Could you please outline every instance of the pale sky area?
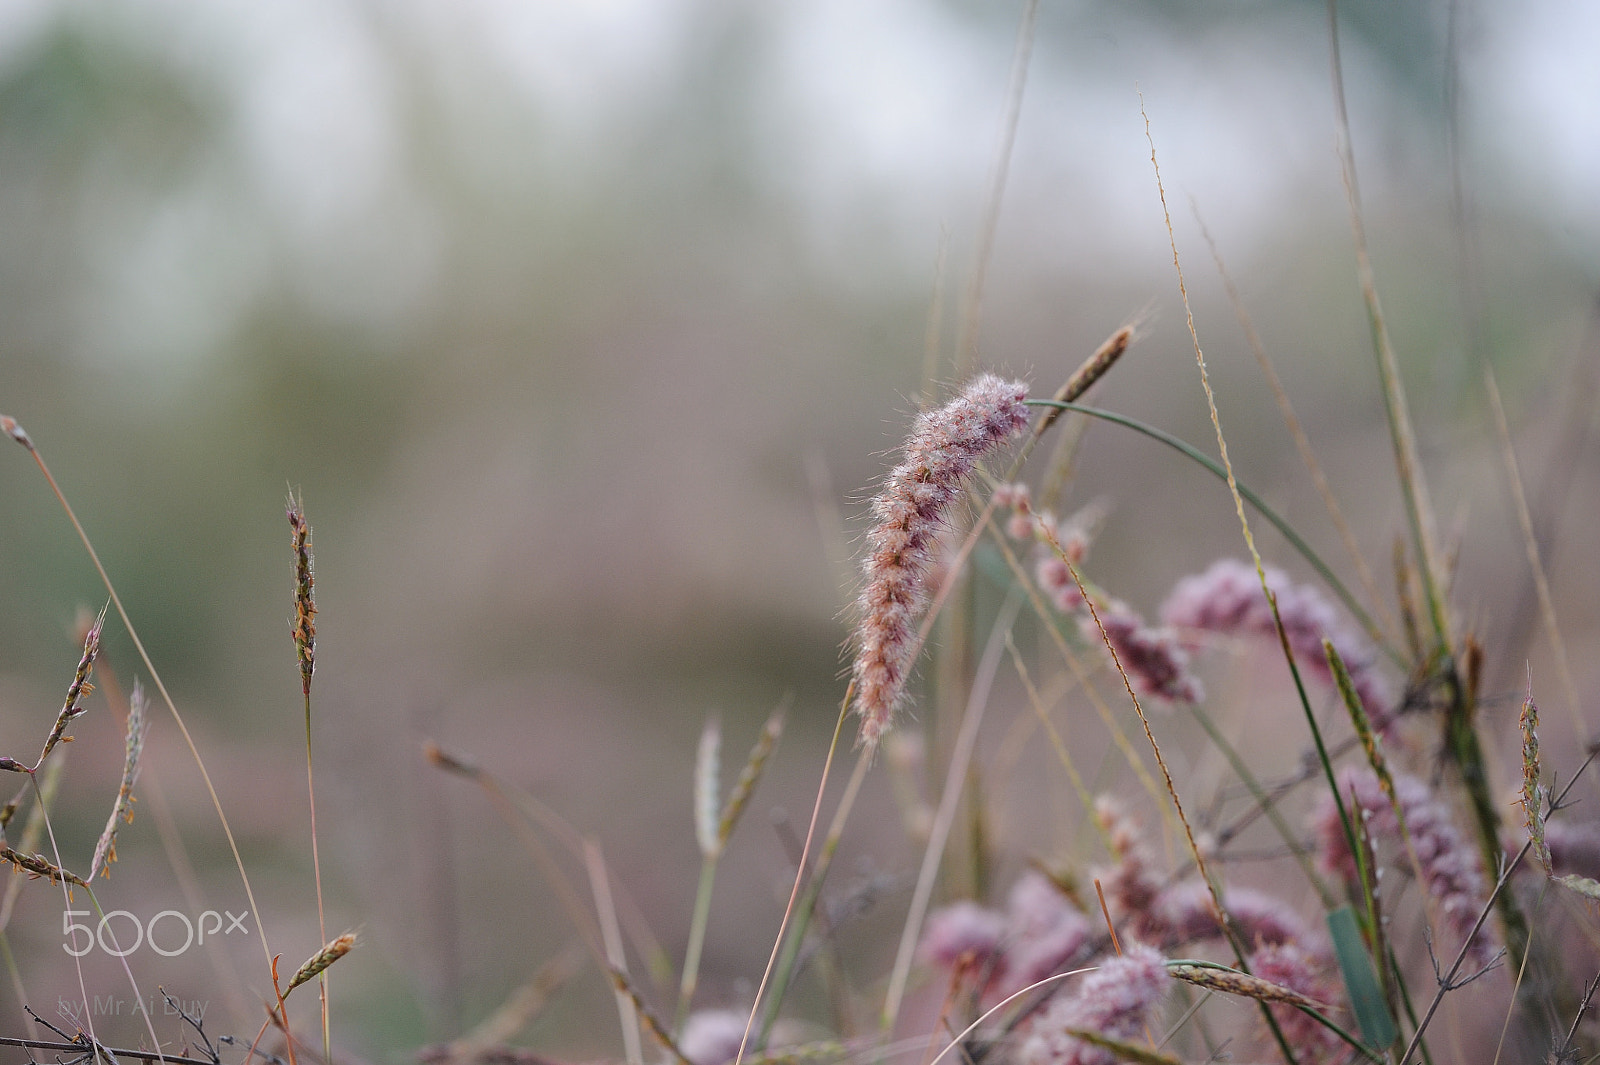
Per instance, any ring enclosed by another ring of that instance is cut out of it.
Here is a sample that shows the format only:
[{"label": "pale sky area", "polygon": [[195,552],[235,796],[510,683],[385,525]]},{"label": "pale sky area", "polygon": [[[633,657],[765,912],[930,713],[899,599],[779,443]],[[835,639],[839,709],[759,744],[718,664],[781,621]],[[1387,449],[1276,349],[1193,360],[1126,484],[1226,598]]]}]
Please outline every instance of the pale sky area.
[{"label": "pale sky area", "polygon": [[[382,330],[405,327],[428,308],[445,242],[400,115],[410,78],[429,81],[467,170],[494,184],[537,173],[543,189],[578,188],[619,165],[618,150],[651,124],[661,95],[693,73],[706,6],[679,0],[595,0],[577,4],[476,0],[382,4],[291,0],[270,4],[215,1],[202,4],[131,3],[92,9],[104,25],[219,96],[226,136],[150,209],[108,219],[96,237],[108,253],[84,295],[99,311],[85,316],[79,347],[97,357],[188,361],[203,356],[284,256],[310,305]],[[1044,5],[1011,173],[1008,202],[1029,224],[1010,235],[1014,254],[1103,261],[1158,251],[1164,234],[1152,225],[1152,179],[1137,95],[1142,90],[1170,188],[1186,221],[1188,196],[1237,244],[1301,215],[1340,209],[1321,6],[1265,9],[1257,21],[1227,11],[1216,30],[1099,15],[1095,31],[1077,39],[1069,26],[1083,5]],[[816,251],[847,272],[864,244],[919,271],[932,260],[941,229],[969,230],[999,139],[1013,36],[998,16],[981,28],[949,6],[918,0],[824,0],[755,6],[746,14],[750,47],[739,110],[758,133],[756,172],[809,219]],[[1591,263],[1600,221],[1600,8],[1578,0],[1472,7],[1462,15],[1463,143],[1471,195],[1541,218],[1557,242]],[[1369,202],[1438,165],[1444,132],[1383,81],[1385,68],[1347,33],[1346,78]],[[56,4],[10,3],[0,19],[3,56],[17,57],[62,11]],[[92,8],[69,6],[67,19],[87,20]],[[505,136],[537,129],[537,144]],[[511,93],[486,98],[485,80]]]}]

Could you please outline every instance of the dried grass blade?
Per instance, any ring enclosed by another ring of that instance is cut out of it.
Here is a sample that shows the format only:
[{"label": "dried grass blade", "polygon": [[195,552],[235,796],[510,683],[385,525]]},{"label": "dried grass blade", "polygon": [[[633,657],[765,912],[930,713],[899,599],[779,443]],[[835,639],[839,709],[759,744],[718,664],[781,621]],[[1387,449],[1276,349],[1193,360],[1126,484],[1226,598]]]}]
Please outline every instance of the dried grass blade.
[{"label": "dried grass blade", "polygon": [[116,860],[115,839],[119,822],[133,820],[133,789],[138,778],[143,744],[148,725],[145,714],[146,700],[142,685],[136,680],[130,695],[126,726],[124,768],[113,809],[96,846],[89,875],[91,880],[103,870],[109,875],[109,864]]}]

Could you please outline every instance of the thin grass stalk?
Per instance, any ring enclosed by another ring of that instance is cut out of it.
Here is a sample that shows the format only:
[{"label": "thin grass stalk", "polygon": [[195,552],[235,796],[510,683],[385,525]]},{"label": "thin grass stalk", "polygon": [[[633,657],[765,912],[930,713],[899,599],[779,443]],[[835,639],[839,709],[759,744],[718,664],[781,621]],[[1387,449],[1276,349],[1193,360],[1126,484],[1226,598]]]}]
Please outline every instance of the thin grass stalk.
[{"label": "thin grass stalk", "polygon": [[617,994],[627,1000],[647,1031],[668,1054],[676,1065],[693,1065],[678,1046],[674,1039],[633,986],[626,972],[613,968],[607,972]]},{"label": "thin grass stalk", "polygon": [[779,959],[756,1047],[757,1051],[764,1051],[778,1017],[784,995],[798,965],[800,948],[803,944],[846,824],[872,759],[870,749],[862,748],[857,761],[821,847],[804,896],[795,911],[794,923]]},{"label": "thin grass stalk", "polygon": [[[1496,899],[1504,890],[1512,874],[1533,847],[1529,839],[1502,868],[1501,872],[1473,927],[1464,940],[1450,968],[1439,981],[1439,986],[1403,1055],[1399,1060],[1400,1065],[1406,1065],[1446,993],[1452,988],[1452,982],[1464,963],[1473,939],[1486,921],[1496,905]],[[1552,809],[1559,808],[1589,765],[1596,759],[1596,753],[1590,753],[1558,794],[1549,802]]]},{"label": "thin grass stalk", "polygon": [[963,304],[956,350],[957,379],[964,380],[975,372],[977,364],[977,343],[984,290],[1017,133],[1033,47],[1039,0],[1027,0],[1019,27],[1009,77],[1006,114],[991,173],[979,230],[973,270]]},{"label": "thin grass stalk", "polygon": [[[796,877],[767,964],[753,1000],[750,1014],[733,1065],[741,1065],[758,1015],[762,998],[784,945],[784,938],[798,898],[834,759],[854,694],[855,685],[851,683],[847,688],[841,704],[825,761],[805,840],[797,866]],[[858,774],[862,771],[859,764],[867,759],[869,752],[864,748],[858,758]]]},{"label": "thin grass stalk", "polygon": [[[1517,998],[1528,970],[1530,958],[1533,953],[1531,939],[1528,948],[1523,953],[1519,961],[1511,995],[1498,1039],[1496,1053],[1492,1065],[1498,1065],[1512,1018],[1515,1014]],[[1539,890],[1533,905],[1531,919],[1536,921],[1546,896],[1551,880],[1547,877],[1541,881]]]},{"label": "thin grass stalk", "polygon": [[1566,646],[1556,615],[1545,567],[1543,562],[1496,378],[1492,368],[1485,359],[1483,366],[1484,386],[1489,399],[1497,438],[1511,491],[1524,548],[1537,596],[1542,622],[1554,652],[1558,674],[1571,717],[1575,737],[1580,741],[1588,740],[1588,730],[1581,717],[1579,696],[1571,671]]},{"label": "thin grass stalk", "polygon": [[991,537],[1028,600],[1031,607],[1110,734],[1113,742],[1142,786],[1156,804],[1163,818],[1170,816],[1162,800],[1162,790],[1140,758],[1131,741],[1098,691],[1089,681],[1089,670],[1070,647],[1054,621],[1049,608],[1039,595],[1032,579],[1027,573],[1002,531],[990,522],[988,527]]},{"label": "thin grass stalk", "polygon": [[1200,725],[1247,789],[1260,810],[1269,820],[1300,867],[1325,908],[1330,909],[1337,905],[1335,895],[1316,871],[1310,855],[1298,836],[1284,819],[1273,796],[1265,790],[1233,745],[1221,731],[1208,713],[1199,704],[1187,704],[1191,714]]},{"label": "thin grass stalk", "polygon": [[924,356],[918,407],[925,411],[936,403],[938,368],[942,345],[942,330],[945,311],[945,295],[949,242],[949,226],[941,225],[934,266],[933,286],[925,325]]},{"label": "thin grass stalk", "polygon": [[707,930],[718,861],[717,855],[703,858],[679,989],[678,1002],[671,1032],[681,1034],[689,1014],[697,983],[702,950]]},{"label": "thin grass stalk", "polygon": [[991,688],[1010,631],[1022,603],[1014,590],[1002,606],[992,628],[970,692],[968,703],[947,771],[943,789],[896,954],[880,1019],[880,1030],[886,1035],[892,1031],[901,1007],[915,949],[932,895],[937,873],[955,816],[966,776],[976,747],[977,733],[987,709]]},{"label": "thin grass stalk", "polygon": [[[583,852],[585,867],[589,877],[607,962],[610,972],[627,975],[626,959],[615,909],[611,896],[609,877],[600,847],[593,841],[585,838]],[[617,997],[626,1059],[630,1065],[643,1065],[639,1011],[632,997],[624,991],[617,991]]]},{"label": "thin grass stalk", "polygon": [[[539,821],[516,803],[506,787],[491,773],[430,743],[425,749],[425,755],[434,765],[463,776],[477,784],[496,811],[532,857],[595,961],[603,968],[608,964],[598,929],[568,877],[530,825],[530,820],[549,830],[550,826]],[[571,852],[582,856],[582,837],[555,831],[556,835]]]},{"label": "thin grass stalk", "polygon": [[1094,826],[1109,850],[1110,845],[1109,834],[1092,816],[1094,805],[1093,797],[1075,764],[1067,746],[1052,720],[1041,696],[1033,682],[1019,651],[1015,645],[1012,633],[1008,631],[1006,635],[1006,646],[1010,654],[1013,665],[1023,685],[1035,714],[1046,733],[1082,805],[1085,816]]},{"label": "thin grass stalk", "polygon": [[[1374,631],[1376,624],[1343,582],[1307,541],[1255,491],[1235,478],[1233,485],[1246,503],[1279,532],[1290,546],[1314,569],[1325,584],[1367,631]],[[1208,471],[1225,483],[1230,482],[1227,468],[1182,439],[1139,420],[1113,411],[1074,403],[1061,403],[1051,400],[1028,399],[1024,402],[1029,406],[1052,407],[1075,412],[1123,426],[1168,446]],[[1377,644],[1391,660],[1403,667],[1407,659],[1388,642]]]},{"label": "thin grass stalk", "polygon": [[1417,552],[1423,588],[1436,645],[1448,656],[1453,643],[1436,543],[1437,534],[1397,361],[1388,333],[1367,248],[1362,208],[1345,97],[1338,29],[1337,0],[1328,0],[1331,73],[1336,121],[1336,140],[1351,223],[1359,283],[1366,307],[1404,505]]},{"label": "thin grass stalk", "polygon": [[272,957],[265,929],[237,843],[197,746],[125,609],[108,574],[85,531],[34,443],[16,422],[8,416],[0,416],[0,429],[27,449],[67,516],[85,549],[141,659],[163,699],[199,771],[228,843],[244,888],[252,917],[256,924],[265,957],[270,970]]},{"label": "thin grass stalk", "polygon": [[[61,853],[42,793],[39,789],[35,773],[29,773],[29,779],[33,786],[47,837],[58,869],[63,875],[55,878],[61,887],[64,910],[70,910],[72,906],[68,875],[62,867]],[[74,957],[73,961],[84,1009],[83,1019],[92,1044],[98,1047],[99,1041],[93,1030],[90,1003],[83,971],[82,957]],[[143,997],[125,954],[121,953],[112,929],[113,946],[118,952],[118,960],[136,998],[142,1002]],[[83,887],[95,911],[104,919],[105,915],[89,883],[74,877],[73,882]],[[151,1039],[151,1045],[159,1049],[159,1044],[148,1009],[143,1011],[146,1029]]]},{"label": "thin grass stalk", "polygon": [[703,736],[696,770],[696,819],[697,837],[702,853],[702,865],[682,972],[672,1033],[681,1034],[691,1008],[707,929],[716,874],[722,853],[744,813],[782,732],[785,711],[792,700],[787,696],[767,721],[734,785],[719,810],[717,804],[716,757],[705,737],[713,734],[710,721]]},{"label": "thin grass stalk", "polygon": [[[1234,954],[1240,969],[1249,973],[1244,948],[1228,914],[1216,882],[1212,876],[1183,807],[1172,776],[1141,704],[1077,567],[1066,555],[1052,533],[1047,533],[1052,548],[1067,566],[1129,696],[1162,775],[1168,796],[1184,831],[1190,854],[1211,901],[1215,918]],[[1288,1065],[1296,1065],[1296,1057],[1270,1010],[1262,1003],[1261,1013]]]},{"label": "thin grass stalk", "polygon": [[946,1056],[959,1047],[964,1047],[965,1040],[992,1017],[1004,1010],[1012,1003],[1040,988],[1055,984],[1072,977],[1096,971],[1099,966],[1090,966],[1052,975],[1025,987],[1007,996],[992,1007],[981,1014],[949,1042],[927,1065],[938,1065]]},{"label": "thin grass stalk", "polygon": [[[208,1058],[198,1058],[164,1054],[158,1050],[97,1046],[96,1050],[103,1055],[109,1055],[113,1060],[125,1057],[143,1061],[157,1061],[172,1065],[216,1065]],[[87,1048],[83,1043],[18,1038],[14,1037],[0,1037],[0,1046],[9,1046],[75,1056],[82,1055]]]},{"label": "thin grass stalk", "polygon": [[1209,247],[1220,279],[1249,347],[1266,382],[1303,463],[1345,550],[1357,572],[1357,576],[1383,626],[1383,631],[1367,630],[1375,643],[1383,644],[1397,629],[1397,622],[1390,614],[1371,570],[1342,511],[1271,359],[1266,351],[1211,233],[1200,215],[1197,202],[1191,197],[1191,207],[1202,235]]},{"label": "thin grass stalk", "polygon": [[[302,498],[291,494],[286,509],[287,519],[292,531],[291,547],[294,560],[296,617],[291,627],[302,677],[306,760],[312,855],[320,940],[328,943],[321,872],[314,783],[311,687],[315,668],[316,641],[315,636],[314,563],[311,528],[305,516]],[[327,976],[324,967],[318,974],[324,1062],[332,1062]]]}]

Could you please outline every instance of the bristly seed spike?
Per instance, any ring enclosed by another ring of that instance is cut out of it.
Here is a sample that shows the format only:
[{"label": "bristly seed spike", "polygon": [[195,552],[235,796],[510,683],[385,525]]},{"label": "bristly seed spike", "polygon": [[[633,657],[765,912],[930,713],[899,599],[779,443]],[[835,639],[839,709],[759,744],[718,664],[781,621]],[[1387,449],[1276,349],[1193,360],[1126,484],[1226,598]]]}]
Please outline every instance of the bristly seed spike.
[{"label": "bristly seed spike", "polygon": [[859,598],[860,619],[855,632],[855,709],[861,718],[860,742],[874,746],[891,723],[920,647],[913,623],[927,604],[929,579],[946,510],[959,496],[965,479],[980,458],[1017,436],[1028,425],[1027,386],[1018,380],[1009,382],[989,373],[972,379],[959,396],[942,407],[919,415],[904,448],[903,460],[889,475],[883,490],[871,503],[877,522],[868,535],[869,554],[864,564],[866,585]]}]

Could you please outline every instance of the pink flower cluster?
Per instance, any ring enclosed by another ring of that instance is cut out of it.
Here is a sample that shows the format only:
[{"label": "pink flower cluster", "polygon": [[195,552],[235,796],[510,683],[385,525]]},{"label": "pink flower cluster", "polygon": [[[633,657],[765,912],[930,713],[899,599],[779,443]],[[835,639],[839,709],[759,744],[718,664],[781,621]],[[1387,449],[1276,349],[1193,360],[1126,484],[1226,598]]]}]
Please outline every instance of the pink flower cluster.
[{"label": "pink flower cluster", "polygon": [[[1274,592],[1288,641],[1299,665],[1331,684],[1332,674],[1322,644],[1324,637],[1331,641],[1346,665],[1366,711],[1376,727],[1383,728],[1392,722],[1394,701],[1376,667],[1376,655],[1364,635],[1346,625],[1335,609],[1313,585],[1295,585],[1281,570],[1266,567],[1266,583]],[[1179,580],[1161,609],[1162,620],[1192,639],[1202,633],[1276,638],[1276,625],[1254,566],[1234,559],[1221,559],[1200,574]]]},{"label": "pink flower cluster", "polygon": [[1123,1042],[1141,1041],[1153,1009],[1165,994],[1170,980],[1163,957],[1156,949],[1131,941],[1121,956],[1106,959],[1095,972],[1087,976],[1074,994],[1058,996],[1035,1021],[1022,1047],[1021,1060],[1026,1065],[1115,1065],[1119,1058],[1110,1051],[1070,1036],[1068,1029],[1092,1031]]},{"label": "pink flower cluster", "polygon": [[1197,703],[1205,698],[1202,683],[1189,670],[1188,656],[1172,629],[1148,627],[1141,616],[1117,601],[1099,614],[1099,627],[1092,618],[1082,619],[1081,626],[1087,639],[1099,644],[1102,626],[1105,637],[1130,682],[1139,694],[1174,702]]},{"label": "pink flower cluster", "polygon": [[860,616],[855,635],[857,651],[852,671],[856,685],[855,708],[861,719],[861,742],[873,745],[890,725],[919,648],[913,625],[928,601],[928,576],[945,510],[957,498],[964,480],[981,457],[1015,437],[1027,426],[1026,384],[984,373],[970,382],[958,397],[942,407],[919,415],[904,450],[903,460],[890,474],[882,492],[871,503],[877,522],[867,536],[870,552],[864,564],[866,583],[858,601]]},{"label": "pink flower cluster", "polygon": [[[1293,941],[1265,946],[1251,954],[1248,960],[1253,974],[1303,995],[1326,1006],[1339,1000],[1342,990],[1331,976],[1327,958],[1322,953],[1309,951]],[[1324,1025],[1290,1004],[1276,1003],[1269,1006],[1275,1020],[1302,1065],[1333,1065],[1346,1059],[1349,1049],[1342,1039]]]},{"label": "pink flower cluster", "polygon": [[[1410,775],[1397,774],[1394,779],[1396,795],[1427,891],[1437,906],[1441,922],[1456,935],[1456,942],[1445,946],[1453,952],[1472,929],[1489,893],[1478,852],[1452,821],[1448,804],[1438,799],[1424,782]],[[1395,812],[1375,773],[1367,767],[1349,767],[1338,774],[1339,787],[1351,817],[1365,816],[1372,839],[1396,847],[1401,868],[1408,868]],[[1354,884],[1358,872],[1332,797],[1326,795],[1312,818],[1322,867]],[[1492,946],[1486,925],[1473,940],[1470,957],[1480,963],[1487,960]]]},{"label": "pink flower cluster", "polygon": [[[1096,871],[1115,919],[1140,939],[1169,949],[1200,940],[1221,938],[1223,934],[1208,887],[1192,878],[1169,885],[1153,868],[1139,824],[1115,800],[1103,795],[1096,802],[1096,817],[1108,837],[1116,865]],[[1310,932],[1296,911],[1278,898],[1248,887],[1225,888],[1222,901],[1245,948],[1310,942]]]},{"label": "pink flower cluster", "polygon": [[1005,914],[964,900],[931,914],[919,948],[924,960],[943,966],[970,965],[983,975],[985,989],[1002,998],[1068,968],[1078,957],[1090,939],[1093,925],[1044,875],[1032,871],[1023,875],[1012,888]]}]

